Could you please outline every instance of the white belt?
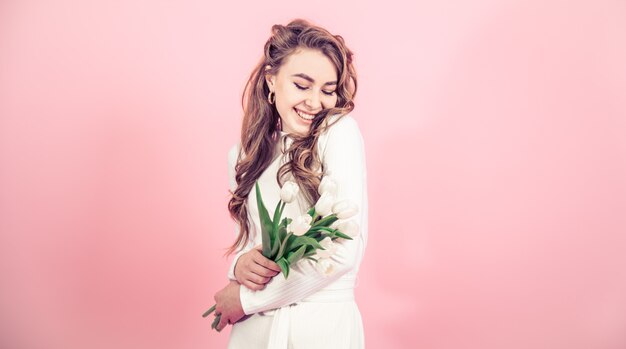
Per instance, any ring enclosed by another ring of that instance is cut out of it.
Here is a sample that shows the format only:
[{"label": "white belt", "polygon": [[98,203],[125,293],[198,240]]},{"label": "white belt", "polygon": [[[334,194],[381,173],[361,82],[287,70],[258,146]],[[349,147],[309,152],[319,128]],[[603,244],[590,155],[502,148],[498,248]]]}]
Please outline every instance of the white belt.
[{"label": "white belt", "polygon": [[354,284],[355,278],[345,278],[336,281],[331,285],[307,297],[296,303],[291,304],[287,306],[275,309],[264,313],[267,315],[273,315],[274,316],[268,344],[268,349],[288,349],[288,343],[290,328],[292,308],[300,303],[315,302],[344,302],[354,300]]}]

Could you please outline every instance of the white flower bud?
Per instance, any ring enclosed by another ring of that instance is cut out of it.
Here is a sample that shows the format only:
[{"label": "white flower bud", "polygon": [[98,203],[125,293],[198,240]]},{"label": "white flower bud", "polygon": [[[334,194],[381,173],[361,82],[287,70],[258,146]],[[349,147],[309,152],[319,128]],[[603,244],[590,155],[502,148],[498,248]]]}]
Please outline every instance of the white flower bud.
[{"label": "white flower bud", "polygon": [[280,191],[280,196],[282,201],[286,203],[291,203],[296,197],[299,191],[299,188],[297,184],[291,181],[286,181]]},{"label": "white flower bud", "polygon": [[348,200],[343,200],[333,205],[332,212],[340,219],[347,219],[357,214],[358,212],[358,206],[354,203]]},{"label": "white flower bud", "polygon": [[297,236],[301,236],[305,234],[311,227],[310,222],[311,224],[312,218],[308,213],[303,215],[299,216],[294,220],[287,226],[287,231],[292,233]]},{"label": "white flower bud", "polygon": [[331,212],[334,202],[334,197],[332,194],[328,193],[323,193],[317,202],[315,206],[315,212],[319,215],[323,217],[329,215]]},{"label": "white flower bud", "polygon": [[336,196],[338,187],[336,181],[331,177],[327,175],[323,177],[320,183],[318,190],[319,194],[322,195],[325,193],[328,193],[334,196]]},{"label": "white flower bud", "polygon": [[358,236],[359,232],[359,225],[353,220],[347,220],[337,224],[337,229],[342,233],[351,237],[355,237]]}]

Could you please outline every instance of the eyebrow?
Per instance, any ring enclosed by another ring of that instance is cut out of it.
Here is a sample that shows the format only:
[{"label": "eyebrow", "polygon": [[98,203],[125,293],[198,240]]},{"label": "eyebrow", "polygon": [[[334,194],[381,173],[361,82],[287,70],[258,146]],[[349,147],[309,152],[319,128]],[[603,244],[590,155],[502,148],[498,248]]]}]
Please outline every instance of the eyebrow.
[{"label": "eyebrow", "polygon": [[[291,75],[294,77],[299,77],[304,79],[312,83],[316,82],[315,81],[314,79],[307,75],[302,73],[298,73],[298,74]],[[324,85],[337,85],[337,81],[328,81],[330,82],[326,82]]]}]

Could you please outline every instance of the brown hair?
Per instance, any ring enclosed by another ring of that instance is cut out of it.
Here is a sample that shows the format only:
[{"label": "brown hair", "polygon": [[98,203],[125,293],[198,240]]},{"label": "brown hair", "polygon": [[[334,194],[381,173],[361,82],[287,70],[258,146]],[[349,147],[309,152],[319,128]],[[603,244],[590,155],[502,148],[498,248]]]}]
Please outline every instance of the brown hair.
[{"label": "brown hair", "polygon": [[[321,164],[316,149],[319,135],[330,126],[326,120],[329,115],[339,114],[337,121],[355,107],[353,101],[357,88],[356,74],[352,62],[352,53],[346,46],[342,37],[338,35],[333,35],[325,29],[314,25],[302,19],[295,19],[285,26],[276,24],[272,26],[272,34],[264,46],[264,55],[251,74],[246,84],[242,98],[242,105],[244,114],[241,132],[241,148],[235,168],[235,178],[237,185],[228,204],[230,215],[239,225],[239,235],[227,253],[232,253],[249,239],[249,227],[247,198],[255,183],[274,158],[280,136],[280,117],[274,105],[269,103],[267,97],[269,90],[265,80],[265,74],[276,74],[285,59],[299,48],[317,49],[328,57],[334,65],[338,75],[337,98],[336,107],[322,110],[312,122],[309,134],[305,136],[291,135],[293,141],[290,147],[286,150],[287,162],[281,166],[277,174],[277,181],[282,188],[282,177],[290,173],[311,205],[319,199],[317,189],[321,180]],[[266,71],[268,64],[270,69]]]}]

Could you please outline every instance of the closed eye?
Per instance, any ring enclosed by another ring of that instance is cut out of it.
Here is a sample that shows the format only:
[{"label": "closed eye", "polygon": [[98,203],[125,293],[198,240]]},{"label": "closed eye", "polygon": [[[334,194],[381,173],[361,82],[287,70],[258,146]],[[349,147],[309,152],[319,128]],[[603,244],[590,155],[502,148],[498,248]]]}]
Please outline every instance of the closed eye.
[{"label": "closed eye", "polygon": [[[294,84],[298,89],[302,90],[306,90],[309,88],[299,85],[298,83],[294,83]],[[330,91],[330,92],[321,90],[326,95],[331,96],[336,92],[334,91]]]}]

